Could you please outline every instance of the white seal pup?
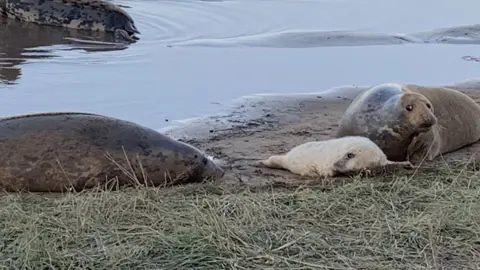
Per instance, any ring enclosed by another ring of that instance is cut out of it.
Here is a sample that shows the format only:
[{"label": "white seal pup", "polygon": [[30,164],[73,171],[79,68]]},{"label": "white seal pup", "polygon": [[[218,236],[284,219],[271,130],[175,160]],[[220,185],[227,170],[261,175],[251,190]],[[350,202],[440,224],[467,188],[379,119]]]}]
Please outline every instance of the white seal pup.
[{"label": "white seal pup", "polygon": [[378,146],[367,137],[359,136],[346,136],[344,137],[321,141],[313,141],[302,144],[295,147],[285,154],[281,155],[274,155],[265,160],[261,160],[260,163],[269,168],[284,169],[296,174],[303,176],[318,177],[332,177],[342,175],[349,175],[361,172],[365,170],[372,170],[401,168],[412,169],[413,165],[408,161],[397,162],[388,160],[386,156]]}]

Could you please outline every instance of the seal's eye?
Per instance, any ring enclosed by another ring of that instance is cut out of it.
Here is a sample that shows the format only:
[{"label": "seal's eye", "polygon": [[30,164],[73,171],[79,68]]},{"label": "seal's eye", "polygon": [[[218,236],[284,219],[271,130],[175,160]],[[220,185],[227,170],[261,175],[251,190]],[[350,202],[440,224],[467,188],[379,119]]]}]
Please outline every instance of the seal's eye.
[{"label": "seal's eye", "polygon": [[350,159],[354,158],[355,156],[355,154],[351,153],[347,153],[347,158]]},{"label": "seal's eye", "polygon": [[408,105],[405,107],[407,111],[412,111],[413,110],[413,106],[412,105]]},{"label": "seal's eye", "polygon": [[426,105],[428,109],[431,109],[431,105],[427,103]]}]

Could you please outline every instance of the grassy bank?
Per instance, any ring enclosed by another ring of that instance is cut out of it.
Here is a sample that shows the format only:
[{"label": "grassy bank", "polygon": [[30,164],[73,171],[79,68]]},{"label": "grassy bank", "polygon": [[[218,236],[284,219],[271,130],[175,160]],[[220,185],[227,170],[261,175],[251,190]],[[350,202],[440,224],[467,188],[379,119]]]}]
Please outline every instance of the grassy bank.
[{"label": "grassy bank", "polygon": [[412,176],[396,176],[384,178],[362,178],[341,186],[320,183],[301,187],[270,187],[256,188],[203,185],[188,186],[165,190],[153,189],[139,189],[120,192],[86,192],[57,197],[8,195],[0,197],[0,266],[6,269],[321,269],[477,269],[480,265],[480,177],[473,168],[459,164],[446,166]]}]

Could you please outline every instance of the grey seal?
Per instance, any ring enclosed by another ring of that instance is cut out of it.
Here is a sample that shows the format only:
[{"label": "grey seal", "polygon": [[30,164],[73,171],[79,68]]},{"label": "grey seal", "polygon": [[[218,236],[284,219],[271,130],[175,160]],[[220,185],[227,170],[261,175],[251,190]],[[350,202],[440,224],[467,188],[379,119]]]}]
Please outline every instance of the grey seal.
[{"label": "grey seal", "polygon": [[223,177],[224,171],[203,152],[193,146],[176,140],[154,130],[128,121],[90,113],[72,112],[50,112],[7,117],[0,120],[0,189],[7,191],[54,192],[88,189],[99,186],[111,188],[136,185],[155,186],[200,182],[207,180],[215,180]]},{"label": "grey seal", "polygon": [[135,34],[140,34],[131,16],[124,10],[117,5],[106,1],[98,0],[0,0],[0,13],[9,18],[30,22],[38,24],[87,30],[113,32],[116,40],[120,42],[134,42],[139,39]]},{"label": "grey seal", "polygon": [[467,95],[457,90],[451,88],[443,87],[423,86],[411,84],[403,84],[403,89],[426,96],[435,109],[434,113],[439,122],[429,130],[418,134],[413,140],[408,149],[409,154],[409,158],[412,162],[417,163],[424,159],[430,161],[440,155],[451,152],[472,144],[480,140],[480,106],[471,98]]},{"label": "grey seal", "polygon": [[413,92],[404,87],[400,84],[394,83],[383,83],[372,87],[359,94],[348,106],[340,120],[336,135],[337,138],[348,136],[364,136],[370,139],[379,146],[390,161],[404,161],[409,159],[411,148],[409,148],[413,140],[420,134],[431,130],[433,126],[437,124],[437,118],[434,113],[435,108],[440,105],[434,104],[426,97],[420,93]]}]

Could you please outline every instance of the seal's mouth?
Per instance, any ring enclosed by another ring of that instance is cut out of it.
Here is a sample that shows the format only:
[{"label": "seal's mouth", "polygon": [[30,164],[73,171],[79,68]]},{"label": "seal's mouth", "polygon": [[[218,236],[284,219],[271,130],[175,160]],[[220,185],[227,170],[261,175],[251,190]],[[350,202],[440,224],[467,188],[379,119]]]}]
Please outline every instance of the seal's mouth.
[{"label": "seal's mouth", "polygon": [[115,31],[115,39],[117,42],[128,43],[133,43],[140,39],[136,36],[135,37],[135,33],[140,33],[137,31],[129,31],[122,29],[118,29],[116,30]]},{"label": "seal's mouth", "polygon": [[343,175],[343,173],[344,163],[342,161],[338,161],[333,164],[333,168],[336,174],[340,174]]},{"label": "seal's mouth", "polygon": [[128,35],[131,40],[135,40],[135,41],[139,40],[139,37],[135,36],[135,33],[133,32],[128,32],[127,30]]},{"label": "seal's mouth", "polygon": [[127,34],[129,39],[132,41],[135,41],[140,39],[134,34],[140,34],[140,32],[133,23],[133,21],[132,21],[126,25],[124,29],[125,30]]},{"label": "seal's mouth", "polygon": [[416,133],[421,133],[426,132],[430,130],[430,127],[421,127],[417,128],[418,132]]},{"label": "seal's mouth", "polygon": [[420,125],[417,129],[419,134],[420,133],[427,132],[432,129],[435,125],[434,123],[434,125],[430,124],[426,124],[424,125]]}]

